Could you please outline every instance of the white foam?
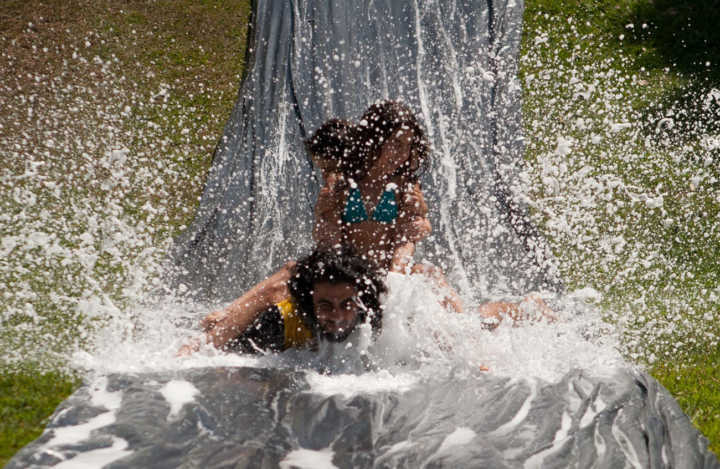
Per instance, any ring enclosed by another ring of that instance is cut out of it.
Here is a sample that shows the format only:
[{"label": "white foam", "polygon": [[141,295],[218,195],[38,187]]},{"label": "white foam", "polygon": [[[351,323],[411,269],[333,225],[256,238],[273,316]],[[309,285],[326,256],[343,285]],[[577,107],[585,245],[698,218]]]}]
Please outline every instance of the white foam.
[{"label": "white foam", "polygon": [[47,430],[53,433],[53,438],[43,445],[43,448],[58,448],[73,443],[81,442],[87,440],[93,430],[109,425],[115,421],[115,411],[119,408],[122,398],[122,392],[107,392],[107,377],[100,377],[89,386],[92,405],[99,407],[105,407],[108,411],[100,414],[83,423],[72,426],[58,427]]},{"label": "white foam", "polygon": [[513,429],[525,420],[530,410],[532,401],[537,396],[537,382],[533,380],[527,382],[530,386],[530,393],[525,399],[522,405],[511,419],[490,433],[496,436],[503,436],[513,431]]},{"label": "white foam", "polygon": [[280,469],[339,469],[332,462],[334,451],[327,449],[318,451],[306,449],[299,449],[291,452],[279,463]]},{"label": "white foam", "polygon": [[471,429],[466,427],[459,427],[450,434],[446,436],[437,451],[437,453],[442,453],[449,450],[454,447],[468,444],[474,439],[477,433]]},{"label": "white foam", "polygon": [[409,440],[405,440],[394,444],[385,452],[383,456],[388,456],[393,454],[407,451],[417,445]]},{"label": "white foam", "polygon": [[101,428],[114,423],[116,419],[114,413],[110,412],[105,412],[94,417],[84,423],[72,426],[61,427],[57,427],[47,430],[53,433],[53,438],[43,446],[43,450],[46,448],[57,448],[71,444],[78,443],[87,440],[93,430]]},{"label": "white foam", "polygon": [[310,372],[307,376],[307,380],[313,393],[329,396],[334,395],[341,395],[348,398],[358,394],[374,394],[382,392],[406,392],[419,382],[419,377],[415,374],[407,373],[393,374],[386,370],[381,370],[377,372],[370,372],[359,375],[351,374],[328,375]]},{"label": "white foam", "polygon": [[196,395],[200,393],[198,389],[190,382],[182,380],[171,380],[164,385],[159,391],[170,404],[170,411],[167,417],[168,420],[172,420],[176,418],[184,405],[194,401]]},{"label": "white foam", "polygon": [[[94,347],[89,351],[77,351],[72,358],[73,367],[79,369],[91,370],[97,374],[124,373],[137,373],[161,371],[169,371],[192,368],[226,366],[256,366],[258,362],[257,357],[230,353],[223,353],[208,345],[192,355],[179,357],[177,353],[182,346],[201,336],[197,320],[215,307],[212,306],[178,301],[165,297],[158,305],[137,307],[132,311],[114,314],[112,320],[106,322],[94,335]],[[129,320],[128,316],[134,316],[133,321]]]},{"label": "white foam", "polygon": [[57,469],[95,469],[103,467],[132,453],[132,451],[126,450],[128,444],[126,440],[116,437],[112,437],[112,444],[110,447],[97,449],[81,453],[71,459],[63,461],[53,467]]},{"label": "white foam", "polygon": [[[93,431],[112,424],[116,421],[116,412],[122,401],[122,392],[108,392],[107,387],[108,382],[106,377],[100,377],[88,386],[90,393],[90,400],[93,406],[104,407],[108,410],[81,424],[70,426],[56,427],[45,431],[53,433],[53,437],[41,447],[38,453],[44,452],[55,457],[64,458],[61,450],[64,446],[83,442],[89,439]],[[118,437],[112,437],[113,443],[110,447],[97,449],[77,454],[55,466],[56,468],[74,469],[95,468],[103,466],[132,453],[126,450],[128,444],[126,440]]]},{"label": "white foam", "polygon": [[611,432],[614,438],[623,452],[627,459],[627,463],[636,469],[640,469],[643,467],[640,462],[638,455],[632,443],[632,441],[617,423],[619,420],[621,421],[623,417],[623,409],[620,409],[617,414],[611,426]]},{"label": "white foam", "polygon": [[[191,304],[165,298],[158,307],[144,307],[117,316],[118,320],[110,321],[95,335],[95,346],[90,352],[78,352],[74,357],[74,367],[92,370],[97,374],[169,371],[202,367],[235,366],[297,368],[318,368],[336,373],[332,378],[316,376],[310,378],[313,389],[323,394],[334,393],[346,395],[360,391],[373,392],[394,389],[402,392],[421,380],[445,376],[452,370],[466,370],[473,373],[485,366],[494,374],[519,378],[538,378],[553,382],[574,368],[590,370],[596,377],[626,365],[616,350],[616,341],[612,333],[602,329],[603,323],[587,300],[588,295],[575,293],[565,298],[551,298],[558,321],[554,323],[529,323],[514,327],[504,323],[494,331],[487,331],[481,318],[468,306],[468,312],[461,314],[445,311],[435,288],[425,277],[390,274],[387,280],[389,292],[384,300],[385,306],[382,334],[374,341],[369,325],[363,325],[343,344],[323,344],[318,352],[291,350],[285,353],[254,356],[220,352],[209,345],[189,356],[179,358],[176,351],[193,336],[199,336],[198,320],[219,305]],[[369,373],[365,379],[359,377],[366,369],[366,362],[371,362],[378,371]],[[130,313],[136,318],[134,323],[126,320]]]},{"label": "white foam", "polygon": [[572,418],[567,411],[563,411],[561,418],[561,425],[556,434],[553,441],[556,444],[560,442],[564,442],[568,435],[572,425]]},{"label": "white foam", "polygon": [[555,382],[573,368],[589,370],[594,376],[611,375],[619,368],[627,365],[617,351],[617,340],[611,331],[606,330],[596,310],[585,301],[586,297],[549,298],[558,321],[552,322],[524,322],[513,327],[507,320],[494,331],[487,331],[480,316],[472,312],[473,308],[468,306],[465,313],[448,312],[440,306],[438,295],[433,292],[433,286],[418,276],[388,276],[389,293],[387,298],[381,338],[369,347],[368,354],[385,369],[394,370],[398,363],[426,369],[431,372],[424,374],[430,377],[447,368],[463,368],[473,371],[487,365],[491,373],[518,378],[537,378]]}]

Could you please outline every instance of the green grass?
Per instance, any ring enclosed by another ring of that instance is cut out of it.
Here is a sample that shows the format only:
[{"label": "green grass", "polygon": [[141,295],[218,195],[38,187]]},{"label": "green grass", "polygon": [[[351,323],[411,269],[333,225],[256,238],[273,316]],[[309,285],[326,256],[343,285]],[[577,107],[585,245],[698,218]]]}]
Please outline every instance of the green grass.
[{"label": "green grass", "polygon": [[4,466],[14,454],[25,445],[36,438],[41,434],[48,419],[59,403],[67,397],[79,384],[78,378],[57,372],[43,373],[29,367],[22,371],[8,372],[0,372],[0,467]]},{"label": "green grass", "polygon": [[[526,79],[525,114],[529,136],[527,159],[534,164],[555,145],[554,135],[564,135],[576,139],[574,150],[583,156],[567,158],[570,173],[582,168],[587,176],[616,175],[625,183],[648,193],[661,185],[665,197],[662,210],[651,209],[635,203],[622,193],[612,193],[612,198],[587,209],[602,232],[586,233],[590,236],[609,234],[621,235],[641,246],[650,247],[668,261],[664,278],[644,282],[640,271],[630,279],[619,281],[616,274],[627,266],[628,258],[618,255],[614,264],[601,271],[592,259],[597,253],[571,245],[576,239],[554,239],[559,257],[572,255],[565,268],[566,278],[571,287],[604,282],[617,290],[617,296],[647,288],[696,291],[715,288],[720,275],[714,259],[720,254],[717,218],[720,202],[714,195],[720,187],[719,155],[713,150],[703,153],[699,134],[713,132],[701,123],[716,113],[698,107],[702,94],[707,93],[718,79],[703,67],[679,67],[665,43],[669,38],[636,32],[649,23],[648,30],[657,28],[650,20],[663,13],[649,14],[650,4],[639,0],[618,0],[607,2],[579,2],[540,0],[528,2],[525,17],[524,53],[534,59],[522,63],[520,73]],[[603,114],[619,116],[638,125],[639,129],[626,136],[620,135],[604,139],[600,145],[590,144],[591,133],[602,134]],[[572,97],[575,89],[567,83],[575,78],[584,81],[599,80],[600,86],[607,85],[611,93],[583,100]],[[540,89],[531,88],[536,81],[526,80],[551,69],[578,72],[572,76],[555,72]],[[658,121],[671,110],[676,130],[670,133],[657,131]],[[575,118],[591,119],[591,130],[575,126]],[[693,187],[689,179],[696,174],[703,174],[702,187]],[[549,195],[539,180],[535,194],[541,198]],[[705,32],[707,43],[718,38],[714,28]],[[534,44],[540,32],[545,36],[548,46]],[[683,41],[683,37],[675,37],[676,41],[699,45],[703,40]],[[686,45],[684,55],[693,56],[695,52]],[[709,164],[699,161],[706,156],[710,157]],[[629,83],[630,79],[638,79],[641,84]]]},{"label": "green grass", "polygon": [[670,391],[682,408],[692,421],[710,441],[710,448],[716,455],[720,453],[720,391],[720,353],[716,350],[709,353],[695,356],[678,363],[667,363],[655,365],[651,370],[652,375]]},{"label": "green grass", "polygon": [[[201,191],[215,146],[235,102],[243,66],[249,0],[161,0],[155,1],[7,0],[0,7],[0,94],[4,109],[0,129],[0,141],[9,142],[3,149],[17,152],[0,158],[0,214],[10,216],[10,223],[0,222],[0,237],[18,234],[15,220],[26,219],[24,226],[55,233],[62,256],[34,248],[0,259],[0,283],[13,294],[0,296],[0,342],[9,351],[26,348],[34,351],[38,365],[4,363],[5,353],[0,360],[0,467],[23,445],[37,438],[53,409],[80,384],[78,379],[55,369],[64,369],[62,348],[89,339],[92,327],[103,319],[85,317],[76,311],[77,302],[93,291],[122,307],[137,269],[132,260],[146,247],[160,245],[189,222]],[[93,216],[102,222],[113,212],[129,228],[147,225],[114,252],[102,249],[102,229],[88,245],[80,235],[89,230]],[[107,149],[123,144],[134,158],[132,168],[120,178],[100,163]],[[38,195],[32,211],[27,211],[27,202],[13,198],[13,191],[25,189]],[[40,179],[19,179],[32,160],[44,163],[38,167]],[[84,251],[98,260],[89,267],[67,253]],[[37,183],[43,179],[63,190],[59,197]],[[28,115],[26,101],[31,95],[38,106],[36,114]],[[169,91],[166,98],[155,97],[162,86]],[[44,145],[49,136],[57,142],[54,148]],[[118,116],[126,104],[130,111],[124,119]],[[144,169],[161,178],[142,177]],[[49,224],[42,211],[53,213]],[[106,71],[102,63],[115,64]],[[60,86],[49,86],[60,78]],[[72,93],[62,90],[72,85]]]}]

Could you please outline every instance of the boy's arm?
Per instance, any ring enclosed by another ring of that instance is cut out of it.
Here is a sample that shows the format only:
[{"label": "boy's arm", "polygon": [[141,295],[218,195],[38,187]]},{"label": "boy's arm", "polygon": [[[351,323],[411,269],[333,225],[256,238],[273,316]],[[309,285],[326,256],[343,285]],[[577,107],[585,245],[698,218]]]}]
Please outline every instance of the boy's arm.
[{"label": "boy's arm", "polygon": [[[296,262],[289,262],[271,276],[259,283],[224,309],[213,312],[201,321],[201,325],[205,333],[205,343],[211,343],[217,348],[222,348],[230,341],[245,331],[259,315],[274,305],[290,297],[287,283],[291,276]],[[200,348],[202,342],[202,338],[182,347],[178,353],[180,355],[185,355]]]}]

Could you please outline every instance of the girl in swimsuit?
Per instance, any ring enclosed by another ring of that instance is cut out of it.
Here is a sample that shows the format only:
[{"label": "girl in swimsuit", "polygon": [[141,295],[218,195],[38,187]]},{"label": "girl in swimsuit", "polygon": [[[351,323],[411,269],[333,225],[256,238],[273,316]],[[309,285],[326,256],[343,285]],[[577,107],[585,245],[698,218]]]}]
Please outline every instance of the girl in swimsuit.
[{"label": "girl in swimsuit", "polygon": [[[432,231],[427,216],[428,211],[419,183],[420,176],[428,164],[430,149],[422,129],[414,115],[406,105],[396,101],[383,101],[373,105],[364,113],[357,128],[347,127],[344,137],[346,144],[344,151],[327,153],[325,158],[318,158],[316,164],[337,169],[341,174],[330,173],[317,201],[314,237],[318,246],[326,248],[346,243],[387,271],[425,275],[433,279],[443,297],[442,304],[458,312],[464,311],[462,301],[447,281],[441,269],[428,263],[411,264],[415,245]],[[539,297],[530,296],[518,304],[506,302],[489,302],[480,306],[477,311],[488,320],[489,328],[493,328],[505,316],[509,316],[514,322],[522,318],[522,310],[529,308],[539,309],[545,317],[552,318],[546,305]],[[319,134],[306,145],[310,154],[317,155],[322,152],[314,151],[313,143],[319,149],[329,147]],[[333,162],[321,161],[341,157]]]},{"label": "girl in swimsuit", "polygon": [[[360,255],[365,255],[386,271],[405,273],[419,273],[431,277],[443,295],[443,305],[462,312],[462,304],[458,295],[450,286],[439,268],[426,263],[411,264],[416,244],[431,232],[431,226],[427,217],[428,209],[418,180],[429,160],[430,148],[424,133],[415,116],[407,106],[397,101],[382,101],[371,106],[361,118],[358,127],[348,129],[346,150],[335,164],[340,174],[333,174],[321,193],[316,206],[315,240],[318,246],[327,248],[341,244],[351,245]],[[309,153],[315,154],[313,143],[322,148],[322,140],[315,137],[308,142]]]},{"label": "girl in swimsuit", "polygon": [[[244,312],[250,311],[250,317],[263,311],[287,299],[290,295],[287,284],[295,265],[295,261],[289,261],[273,274],[257,284],[222,310],[215,311],[206,316],[201,322],[201,326],[208,334],[208,340],[217,344],[223,341],[219,339],[223,332],[214,330],[217,325],[221,329],[242,329],[243,324],[237,324],[233,318],[242,318],[248,316]],[[355,138],[354,125],[349,122],[338,119],[331,119],[321,126],[310,139],[305,142],[314,165],[321,170],[324,181],[324,185],[320,192],[319,200],[316,206],[316,219],[317,217],[317,207],[322,205],[319,201],[328,197],[340,177],[339,164],[351,150]]]},{"label": "girl in swimsuit", "polygon": [[[313,236],[320,249],[349,244],[359,254],[368,256],[386,270],[403,271],[412,257],[415,243],[430,233],[430,225],[426,217],[427,209],[417,180],[429,152],[423,133],[413,115],[405,105],[389,101],[371,106],[363,117],[359,127],[345,120],[331,119],[322,126],[304,143],[314,165],[321,170],[324,182],[316,204]],[[289,297],[288,283],[295,262],[288,262],[277,271],[256,285],[224,309],[213,312],[200,321],[209,341],[220,344],[224,329],[237,330],[236,318],[248,317],[247,311],[259,313]]]},{"label": "girl in swimsuit", "polygon": [[[415,243],[427,236],[431,230],[427,215],[427,209],[418,180],[428,161],[429,149],[422,130],[413,114],[404,104],[393,101],[385,101],[371,106],[362,117],[358,126],[348,128],[348,145],[340,160],[336,162],[339,173],[331,173],[325,186],[321,192],[316,205],[315,242],[321,247],[330,247],[340,244],[352,245],[359,254],[367,256],[387,271],[405,272],[413,255]],[[312,155],[314,142],[320,143],[319,139],[312,138],[307,146]]]}]

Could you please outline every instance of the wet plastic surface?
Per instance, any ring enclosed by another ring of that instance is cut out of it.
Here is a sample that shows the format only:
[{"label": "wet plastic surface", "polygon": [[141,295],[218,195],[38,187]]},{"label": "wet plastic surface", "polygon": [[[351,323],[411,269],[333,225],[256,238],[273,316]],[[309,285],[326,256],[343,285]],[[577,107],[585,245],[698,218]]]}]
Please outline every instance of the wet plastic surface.
[{"label": "wet plastic surface", "polygon": [[[257,2],[248,74],[218,150],[195,223],[179,241],[177,260],[189,271],[181,280],[216,297],[232,298],[285,261],[309,250],[312,210],[319,184],[300,142],[329,117],[355,118],[376,98],[402,98],[421,115],[436,152],[432,168],[423,181],[435,233],[419,253],[448,270],[454,283],[480,297],[492,291],[520,292],[544,286],[559,286],[548,269],[541,239],[523,219],[523,206],[513,203],[522,151],[519,87],[515,78],[515,63],[520,37],[522,3],[465,1],[415,2],[372,2],[370,6],[348,1]],[[486,375],[417,383],[404,391],[361,392],[351,396],[321,394],[311,389],[307,372],[260,368],[204,368],[181,371],[111,376],[84,386],[57,409],[45,434],[15,455],[7,468],[104,466],[112,468],[243,467],[360,467],[684,467],[720,467],[701,436],[665,389],[645,374],[623,370],[601,379],[576,370],[554,383]],[[162,394],[173,381],[175,393]]]},{"label": "wet plastic surface", "polygon": [[[79,463],[84,453],[116,448],[114,461],[107,468],[248,467],[298,467],[284,464],[303,454],[304,467],[323,467],[321,461],[330,461],[334,467],[485,467],[504,468],[535,467],[554,468],[585,467],[609,468],[634,467],[718,468],[720,464],[667,391],[649,376],[621,369],[610,379],[601,380],[573,370],[556,383],[503,378],[490,375],[417,384],[405,390],[330,396],[311,391],[306,372],[251,368],[203,368],[170,373],[110,376],[105,386],[84,386],[58,408],[44,436],[22,450],[8,465],[8,469],[52,467],[59,463]],[[121,401],[112,423],[94,430],[88,439],[61,446],[50,445],[56,431],[81,425],[108,410],[90,402],[104,392],[114,393]],[[196,394],[173,412],[162,391],[171,380],[196,390]],[[111,449],[107,460],[114,459]]]}]

